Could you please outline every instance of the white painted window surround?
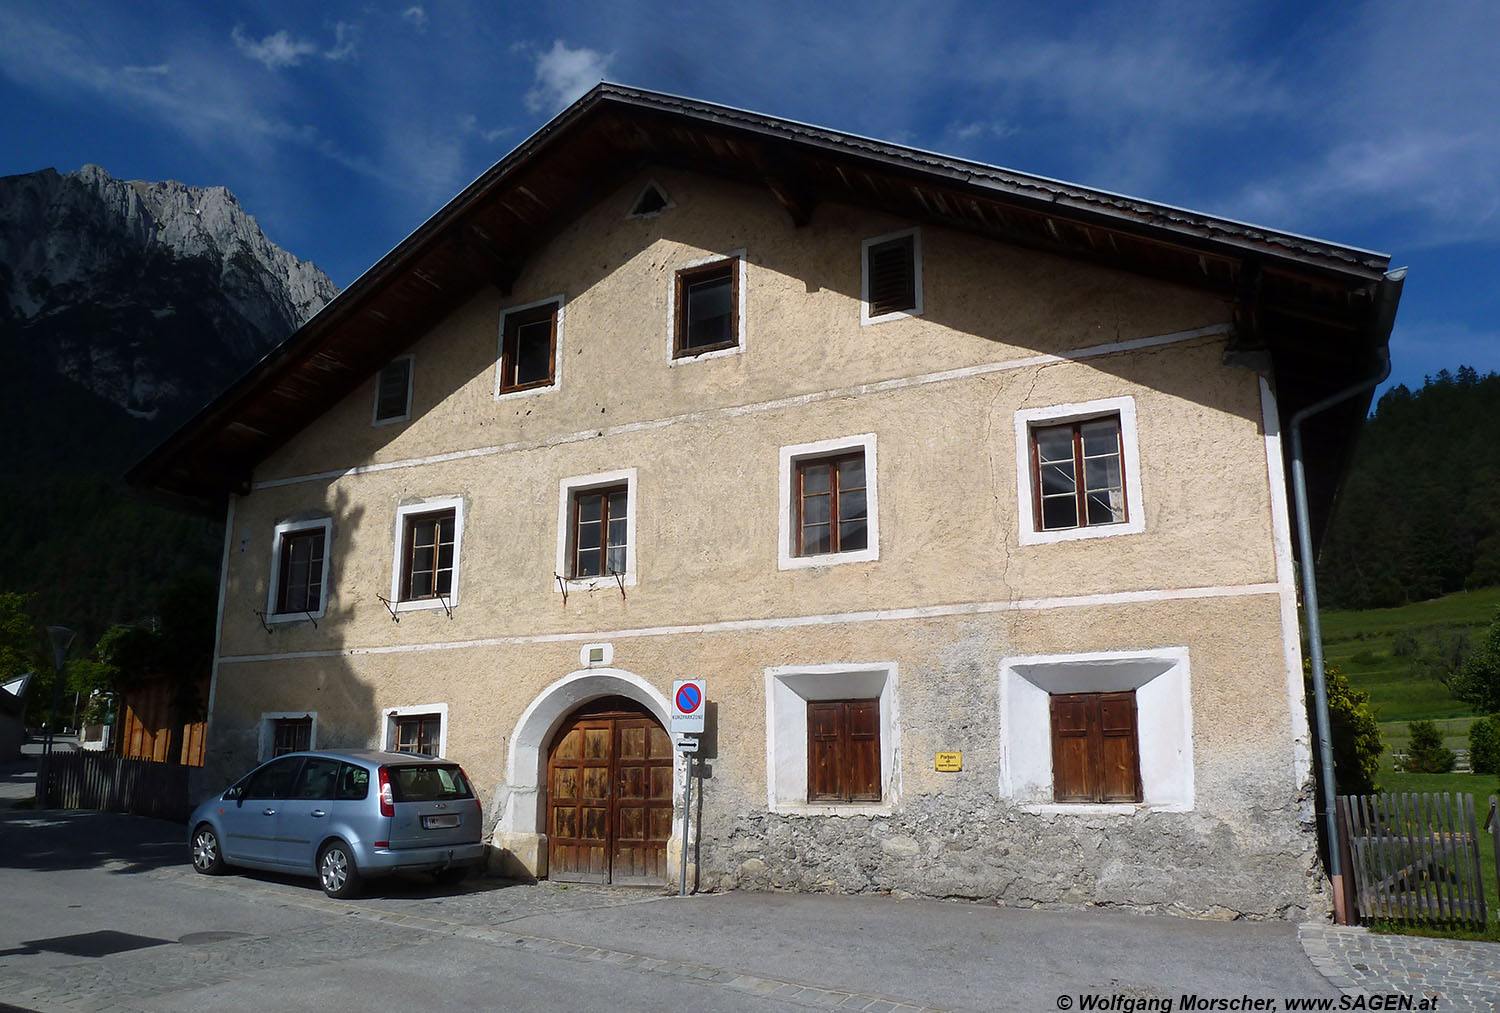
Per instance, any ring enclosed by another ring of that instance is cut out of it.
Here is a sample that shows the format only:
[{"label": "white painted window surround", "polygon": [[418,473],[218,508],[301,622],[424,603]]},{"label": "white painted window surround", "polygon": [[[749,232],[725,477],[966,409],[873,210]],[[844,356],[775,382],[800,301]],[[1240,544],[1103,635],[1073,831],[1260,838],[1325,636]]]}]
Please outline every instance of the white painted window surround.
[{"label": "white painted window surround", "polygon": [[[394,357],[376,376],[374,395],[372,405],[372,426],[379,427],[407,421],[411,419],[415,369],[413,353]],[[405,411],[401,415],[388,417],[383,419],[379,417],[380,387],[380,374],[403,359],[407,364],[407,383]]]},{"label": "white painted window surround", "polygon": [[290,719],[295,720],[311,718],[308,749],[318,749],[318,711],[296,711],[294,712],[262,712],[258,726],[257,759],[261,763],[270,759],[274,746],[274,737],[275,725],[278,720]]},{"label": "white painted window surround", "polygon": [[[561,479],[558,509],[557,550],[554,574],[565,576],[568,572],[573,533],[573,501],[576,493],[625,484],[627,495],[626,571],[623,580],[625,586],[634,587],[637,581],[637,519],[640,507],[637,491],[637,468],[628,468]],[[591,590],[617,585],[613,575],[587,578],[567,578],[563,581],[569,589]],[[563,590],[554,576],[549,578],[554,592]]]},{"label": "white painted window surround", "polygon": [[[775,666],[766,669],[768,809],[777,814],[813,816],[890,815],[899,800],[901,782],[897,663],[891,662]],[[809,804],[807,800],[807,705],[810,700],[879,699],[882,794],[881,803]]]},{"label": "white painted window surround", "polygon": [[[724,252],[672,264],[668,276],[670,290],[667,302],[666,333],[666,352],[668,365],[673,367],[705,360],[741,354],[746,350],[746,327],[747,259],[745,248]],[[737,257],[736,344],[732,347],[696,354],[690,353],[676,356],[676,327],[678,290],[677,275],[680,271],[715,263]]]},{"label": "white painted window surround", "polygon": [[[560,386],[563,361],[565,307],[566,300],[563,293],[522,305],[508,307],[501,313],[497,343],[493,392],[493,400],[498,401],[528,397],[557,390]],[[538,308],[550,304],[557,306],[553,355],[553,374],[551,383],[503,393],[501,391],[501,367],[504,351],[506,319],[509,315]]]},{"label": "white painted window surround", "polygon": [[[923,316],[922,234],[920,228],[909,228],[866,239],[862,241],[861,256],[861,290],[860,313],[862,326],[911,317]],[[869,250],[873,246],[908,236],[913,237],[913,269],[914,305],[912,309],[871,316],[869,312]]]},{"label": "white painted window surround", "polygon": [[[780,448],[779,466],[778,569],[786,570],[879,560],[879,523],[876,437],[873,432]],[[795,553],[795,514],[794,498],[796,466],[798,462],[846,453],[855,450],[863,450],[866,479],[867,523],[868,540],[866,549],[844,552],[836,552],[802,556]]]},{"label": "white painted window surround", "polygon": [[[999,794],[1032,812],[1094,814],[1151,811],[1187,812],[1194,808],[1193,734],[1188,650],[1184,645],[1144,650],[1006,658],[1000,669],[1000,738],[1001,754]],[[1132,691],[1136,696],[1143,802],[1139,803],[1055,803],[1053,799],[1050,694]]]},{"label": "white painted window surround", "polygon": [[[272,624],[305,621],[310,617],[315,620],[323,618],[326,614],[330,592],[329,581],[330,560],[332,553],[332,520],[326,517],[304,520],[283,522],[276,525],[273,535],[270,574],[265,620]],[[287,536],[319,529],[323,531],[324,541],[319,608],[311,613],[301,612],[278,614],[276,610],[280,583],[283,539]]]},{"label": "white painted window surround", "polygon": [[461,550],[464,528],[464,502],[462,497],[436,497],[398,506],[396,513],[390,595],[392,606],[397,612],[444,608],[444,598],[429,598],[401,601],[403,550],[406,541],[407,521],[408,516],[437,512],[452,509],[454,513],[454,548],[451,593],[446,599],[447,608],[455,607],[459,603]]},{"label": "white painted window surround", "polygon": [[447,702],[422,705],[386,708],[382,711],[383,723],[383,736],[381,748],[387,751],[393,751],[397,743],[397,719],[401,717],[413,717],[429,715],[436,715],[439,719],[440,732],[439,737],[439,757],[446,757],[448,752],[449,710]]},{"label": "white painted window surround", "polygon": [[[1019,539],[1021,545],[1031,545],[1142,533],[1145,528],[1145,511],[1142,499],[1136,407],[1134,397],[1124,396],[1078,403],[1019,410],[1015,415],[1017,485],[1017,509],[1020,526]],[[1042,530],[1038,529],[1034,509],[1034,489],[1036,478],[1032,465],[1032,428],[1082,421],[1118,414],[1120,424],[1127,511],[1127,520],[1121,523],[1093,525],[1062,529]]]}]

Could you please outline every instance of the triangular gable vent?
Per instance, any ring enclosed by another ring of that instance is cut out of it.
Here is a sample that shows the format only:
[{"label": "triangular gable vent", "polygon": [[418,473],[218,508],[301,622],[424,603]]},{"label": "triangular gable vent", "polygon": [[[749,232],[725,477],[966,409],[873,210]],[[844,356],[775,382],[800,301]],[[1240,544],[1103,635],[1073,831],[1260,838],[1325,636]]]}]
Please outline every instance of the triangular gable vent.
[{"label": "triangular gable vent", "polygon": [[630,217],[650,217],[659,214],[671,205],[670,201],[660,186],[652,180],[645,187],[637,198],[630,212]]}]

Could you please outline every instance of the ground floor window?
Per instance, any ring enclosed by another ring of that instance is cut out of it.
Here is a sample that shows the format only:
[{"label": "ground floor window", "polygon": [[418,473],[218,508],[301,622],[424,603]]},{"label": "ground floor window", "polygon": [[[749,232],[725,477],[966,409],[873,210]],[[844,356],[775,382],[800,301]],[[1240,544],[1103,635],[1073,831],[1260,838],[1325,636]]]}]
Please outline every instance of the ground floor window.
[{"label": "ground floor window", "polygon": [[1134,692],[1051,694],[1050,710],[1052,738],[1054,800],[1060,802],[1137,802],[1142,801],[1137,728],[1137,711]]},{"label": "ground floor window", "polygon": [[274,721],[272,732],[272,756],[279,756],[294,752],[304,751],[311,748],[312,723],[313,719],[309,716],[298,718],[281,718]]},{"label": "ground floor window", "polygon": [[807,705],[808,748],[808,803],[877,802],[881,801],[880,764],[880,706],[878,698],[858,700],[810,701]]},{"label": "ground floor window", "polygon": [[432,756],[438,756],[441,731],[441,717],[435,714],[405,716],[396,718],[396,738],[395,751]]},{"label": "ground floor window", "polygon": [[772,812],[837,815],[874,807],[884,813],[898,800],[900,780],[900,744],[895,663],[884,662],[861,664],[823,664],[767,668],[768,804]]}]

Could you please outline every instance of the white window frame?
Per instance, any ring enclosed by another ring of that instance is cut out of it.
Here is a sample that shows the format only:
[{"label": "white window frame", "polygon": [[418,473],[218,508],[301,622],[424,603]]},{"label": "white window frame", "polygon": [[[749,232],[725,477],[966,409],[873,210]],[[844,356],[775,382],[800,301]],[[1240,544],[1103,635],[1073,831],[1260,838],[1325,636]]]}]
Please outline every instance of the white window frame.
[{"label": "white window frame", "polygon": [[[1189,656],[1185,645],[1153,649],[1010,657],[1000,667],[1000,797],[1035,813],[1124,814],[1154,811],[1190,812],[1195,806],[1194,744]],[[1138,746],[1143,798],[1141,803],[1061,803],[1054,801],[1053,786],[1050,697],[1054,693],[1091,693],[1135,691]]]},{"label": "white window frame", "polygon": [[[1122,396],[1077,403],[1018,410],[1015,415],[1018,519],[1020,523],[1019,540],[1022,546],[1144,533],[1145,527],[1145,507],[1142,499],[1136,405],[1133,396]],[[1118,415],[1120,425],[1127,517],[1125,522],[1049,530],[1039,529],[1035,512],[1035,476],[1032,465],[1032,429]]]},{"label": "white window frame", "polygon": [[[746,344],[747,258],[745,248],[714,254],[674,264],[668,274],[669,294],[667,301],[666,334],[666,350],[668,365],[675,366],[744,353]],[[680,356],[676,355],[676,328],[678,287],[677,279],[680,272],[726,260],[737,258],[737,299],[736,316],[737,340],[734,347],[701,353],[686,353]]]},{"label": "white window frame", "polygon": [[[501,312],[497,342],[493,399],[497,401],[528,397],[557,390],[560,386],[563,358],[564,321],[566,300],[562,293],[548,298],[506,308]],[[519,390],[501,392],[502,368],[507,316],[555,303],[557,307],[553,355],[553,374],[551,383]]]},{"label": "white window frame", "polygon": [[[314,620],[323,618],[327,612],[330,590],[328,582],[332,544],[332,519],[322,518],[283,522],[276,525],[273,533],[270,578],[265,619],[269,623],[284,623],[307,621],[309,616]],[[322,566],[320,604],[318,609],[312,612],[276,613],[279,588],[283,540],[286,536],[317,529],[323,530],[325,542]]]},{"label": "white window frame", "polygon": [[[920,227],[913,227],[862,240],[861,253],[861,294],[860,309],[861,325],[866,326],[904,318],[923,316],[922,234]],[[871,247],[906,237],[913,237],[913,270],[914,304],[912,309],[891,312],[872,316],[870,312],[869,275],[869,252]]]},{"label": "white window frame", "polygon": [[[445,599],[448,608],[456,607],[459,601],[461,550],[464,527],[464,502],[461,496],[431,498],[398,506],[396,511],[390,597],[393,608],[398,612],[444,608]],[[453,571],[451,593],[445,598],[439,597],[400,601],[403,554],[408,516],[438,512],[447,509],[454,510],[454,544]]]},{"label": "white window frame", "polygon": [[[409,421],[412,416],[412,410],[415,367],[413,353],[392,357],[376,374],[372,407],[372,426],[379,427]],[[384,419],[378,417],[380,397],[380,374],[387,368],[402,360],[408,361],[408,372],[405,409],[403,414]]]},{"label": "white window frame", "polygon": [[[875,561],[879,560],[879,538],[876,437],[873,432],[807,443],[780,447],[779,480],[780,495],[778,531],[779,537],[778,564],[779,570],[787,570]],[[832,552],[813,555],[797,555],[795,551],[795,511],[793,501],[796,465],[802,461],[839,455],[857,449],[863,450],[865,460],[868,540],[866,549],[844,552]]]},{"label": "white window frame", "polygon": [[448,752],[449,708],[445,702],[415,706],[388,707],[382,710],[383,738],[381,749],[387,752],[394,752],[397,744],[396,727],[398,718],[431,715],[438,715],[440,724],[439,733],[439,757],[446,758]]},{"label": "white window frame", "polygon": [[552,578],[552,590],[561,593],[565,584],[569,591],[576,589],[590,590],[616,585],[616,577],[609,575],[582,578],[567,577],[573,533],[573,501],[576,493],[625,484],[628,506],[627,523],[626,570],[623,576],[624,585],[631,588],[637,584],[637,519],[640,508],[637,486],[637,468],[632,468],[564,478],[559,483],[557,550],[554,574],[562,576],[562,581]]},{"label": "white window frame", "polygon": [[305,710],[288,712],[264,712],[260,715],[258,727],[257,762],[264,762],[270,759],[274,744],[274,725],[279,720],[297,720],[312,718],[308,750],[317,750],[318,723],[318,711]]},{"label": "white window frame", "polygon": [[[898,698],[898,667],[896,662],[872,662],[777,666],[765,669],[767,802],[770,812],[787,815],[818,816],[889,816],[898,804],[901,791],[901,755]],[[809,701],[878,698],[880,711],[881,803],[807,803],[807,705]]]}]

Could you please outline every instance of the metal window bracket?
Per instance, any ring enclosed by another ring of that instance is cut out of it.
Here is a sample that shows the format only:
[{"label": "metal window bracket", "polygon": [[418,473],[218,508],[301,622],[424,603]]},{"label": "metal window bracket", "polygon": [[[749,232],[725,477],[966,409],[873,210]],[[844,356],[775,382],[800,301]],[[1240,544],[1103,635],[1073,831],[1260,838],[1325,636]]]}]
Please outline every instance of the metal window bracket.
[{"label": "metal window bracket", "polygon": [[559,589],[563,597],[563,603],[566,608],[568,593],[568,579],[554,572],[554,576],[558,583]]},{"label": "metal window bracket", "polygon": [[257,617],[263,627],[268,634],[273,632],[272,626],[268,623],[266,618],[269,613],[268,612],[252,608],[252,611]]},{"label": "metal window bracket", "polygon": [[376,596],[387,609],[395,623],[400,623],[400,618],[394,606],[394,602],[383,595],[377,592]]},{"label": "metal window bracket", "polygon": [[610,574],[615,578],[621,594],[622,600],[626,599],[624,580],[625,575],[620,572],[611,570]]},{"label": "metal window bracket", "polygon": [[449,596],[438,592],[435,596],[442,605],[445,611],[450,622],[453,618],[453,613]]}]

